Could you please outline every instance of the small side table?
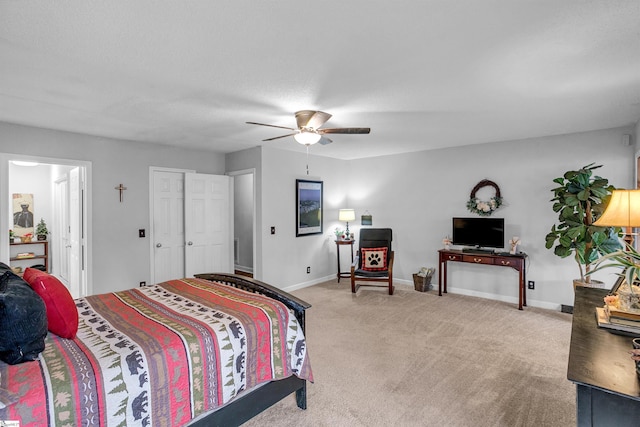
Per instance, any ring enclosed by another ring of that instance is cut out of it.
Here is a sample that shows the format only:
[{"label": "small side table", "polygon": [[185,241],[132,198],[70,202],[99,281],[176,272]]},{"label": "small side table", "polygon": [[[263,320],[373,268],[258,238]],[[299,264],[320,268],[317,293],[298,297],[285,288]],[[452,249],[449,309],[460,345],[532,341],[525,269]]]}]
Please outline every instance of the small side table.
[{"label": "small side table", "polygon": [[341,272],[340,261],[340,247],[344,245],[349,245],[351,250],[351,261],[353,264],[353,249],[354,240],[336,240],[335,242],[337,246],[337,269],[338,267],[337,280],[339,284],[341,278],[347,278],[351,275],[350,271],[346,272]]}]

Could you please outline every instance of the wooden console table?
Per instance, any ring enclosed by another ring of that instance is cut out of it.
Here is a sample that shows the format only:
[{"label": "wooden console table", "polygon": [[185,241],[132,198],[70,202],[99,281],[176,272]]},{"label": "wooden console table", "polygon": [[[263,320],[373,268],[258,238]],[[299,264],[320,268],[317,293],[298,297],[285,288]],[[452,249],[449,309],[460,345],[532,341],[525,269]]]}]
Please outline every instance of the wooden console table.
[{"label": "wooden console table", "polygon": [[635,370],[635,365],[628,352],[633,346],[631,336],[618,335],[597,327],[595,307],[604,305],[603,299],[609,290],[576,286],[575,292],[570,349],[568,363],[567,378],[576,384],[577,426],[638,426],[640,422],[640,386]]},{"label": "wooden console table", "polygon": [[460,250],[439,250],[439,280],[438,285],[439,297],[443,292],[447,294],[447,266],[448,262],[460,262],[477,264],[492,265],[504,267],[511,267],[519,272],[519,298],[518,309],[521,310],[526,306],[526,267],[525,263],[527,255],[524,253],[512,254],[479,253],[467,252]]},{"label": "wooden console table", "polygon": [[349,240],[336,240],[337,250],[337,266],[338,270],[337,275],[337,280],[339,284],[341,278],[350,278],[351,276],[350,271],[346,272],[341,272],[340,259],[340,247],[343,245],[350,245],[351,251],[351,263],[353,263],[353,257],[354,259],[353,250],[354,240],[353,239]]}]

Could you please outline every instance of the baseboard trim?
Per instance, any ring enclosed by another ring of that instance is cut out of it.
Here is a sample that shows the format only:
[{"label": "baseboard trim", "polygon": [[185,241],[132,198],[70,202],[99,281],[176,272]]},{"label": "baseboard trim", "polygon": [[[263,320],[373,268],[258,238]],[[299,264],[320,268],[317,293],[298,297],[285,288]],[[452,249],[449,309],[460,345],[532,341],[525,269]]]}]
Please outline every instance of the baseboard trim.
[{"label": "baseboard trim", "polygon": [[[517,306],[518,302],[518,298],[514,297],[496,294],[481,292],[462,288],[448,287],[448,292],[454,294],[458,294],[511,303]],[[283,288],[284,291],[289,292],[333,280],[335,279],[335,275],[331,275],[322,277]],[[552,303],[544,301],[535,300],[528,297],[526,306],[546,309],[556,311],[561,311],[564,305]],[[394,279],[394,285],[406,286],[413,289],[414,285],[413,281],[401,279]],[[438,290],[438,285],[432,283],[431,292]],[[349,278],[343,279],[347,282],[345,286],[349,286]]]},{"label": "baseboard trim", "polygon": [[[466,289],[448,287],[448,292],[452,293],[483,298],[512,303],[516,305],[518,304],[518,298],[514,297],[489,293],[482,292]],[[528,297],[527,300],[527,306],[547,309],[556,311],[560,311],[562,305],[543,301],[535,300]]]},{"label": "baseboard trim", "polygon": [[[303,282],[283,288],[282,289],[286,292],[290,292],[312,286],[317,284],[326,282],[335,279],[336,276],[333,273],[333,275],[317,278],[309,281]],[[348,280],[347,278],[343,280]]]}]

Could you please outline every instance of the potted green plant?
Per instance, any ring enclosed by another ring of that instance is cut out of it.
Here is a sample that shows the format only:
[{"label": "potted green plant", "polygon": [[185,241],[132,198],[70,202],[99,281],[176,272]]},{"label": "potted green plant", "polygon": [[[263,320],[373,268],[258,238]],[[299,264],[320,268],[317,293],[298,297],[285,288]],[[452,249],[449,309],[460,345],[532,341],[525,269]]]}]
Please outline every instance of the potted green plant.
[{"label": "potted green plant", "polygon": [[591,286],[591,265],[603,255],[621,249],[620,241],[618,237],[621,229],[613,227],[601,227],[592,225],[604,211],[614,187],[610,185],[607,179],[593,174],[593,170],[603,166],[592,163],[577,170],[567,172],[562,176],[552,181],[560,186],[550,190],[555,194],[552,199],[554,212],[558,213],[558,223],[553,225],[550,232],[546,236],[546,249],[552,249],[556,255],[563,258],[573,256],[579,268],[580,276],[579,280],[574,281],[574,285],[582,285]]},{"label": "potted green plant", "polygon": [[43,218],[41,218],[40,222],[37,224],[35,232],[38,241],[45,241],[47,238],[48,233],[49,233],[45,222]]}]

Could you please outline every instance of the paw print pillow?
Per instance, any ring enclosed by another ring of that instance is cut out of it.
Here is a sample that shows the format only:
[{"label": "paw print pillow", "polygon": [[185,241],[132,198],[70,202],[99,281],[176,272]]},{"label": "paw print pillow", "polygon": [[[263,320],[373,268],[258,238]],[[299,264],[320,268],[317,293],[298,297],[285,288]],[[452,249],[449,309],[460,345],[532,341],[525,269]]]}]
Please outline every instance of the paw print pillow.
[{"label": "paw print pillow", "polygon": [[387,270],[387,253],[388,247],[379,247],[377,248],[361,248],[360,252],[362,257],[361,269],[367,271],[380,271]]}]

